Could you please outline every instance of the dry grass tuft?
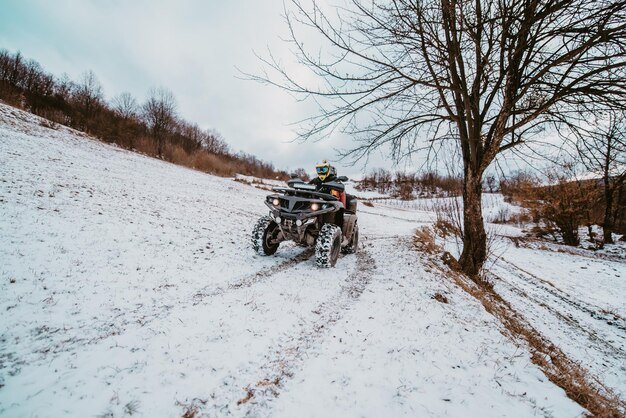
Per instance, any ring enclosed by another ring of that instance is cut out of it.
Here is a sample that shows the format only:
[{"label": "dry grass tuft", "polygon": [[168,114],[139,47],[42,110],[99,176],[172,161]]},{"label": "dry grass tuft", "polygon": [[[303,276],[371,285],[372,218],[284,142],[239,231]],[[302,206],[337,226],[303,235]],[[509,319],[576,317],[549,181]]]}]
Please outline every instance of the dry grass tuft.
[{"label": "dry grass tuft", "polygon": [[430,254],[434,254],[442,251],[442,248],[436,244],[435,239],[435,235],[433,231],[430,227],[425,226],[417,229],[413,237],[413,245],[416,250]]},{"label": "dry grass tuft", "polygon": [[279,386],[281,382],[281,380],[280,376],[278,376],[271,380],[267,379],[263,379],[258,382],[257,383],[257,387],[262,387]]},{"label": "dry grass tuft", "polygon": [[444,295],[440,293],[435,293],[432,297],[432,299],[436,300],[439,302],[447,304],[449,303],[448,298]]},{"label": "dry grass tuft", "polygon": [[462,238],[462,233],[461,229],[450,221],[446,219],[440,219],[442,218],[436,220],[433,226],[434,229],[438,235],[445,239],[450,236],[455,237]]},{"label": "dry grass tuft", "polygon": [[446,266],[455,271],[461,271],[461,266],[456,258],[446,251],[442,255],[441,259]]},{"label": "dry grass tuft", "polygon": [[179,406],[183,407],[183,411],[182,418],[194,418],[200,413],[201,406],[206,405],[207,400],[203,399],[195,398],[189,403],[185,404],[178,401],[175,403]]},{"label": "dry grass tuft", "polygon": [[246,403],[250,401],[254,396],[254,391],[252,388],[248,387],[247,389],[246,387],[246,396],[245,396],[237,401],[237,405],[241,405]]},{"label": "dry grass tuft", "polygon": [[182,417],[183,418],[195,418],[198,412],[198,409],[196,408],[192,408],[194,409],[186,409],[183,414]]}]

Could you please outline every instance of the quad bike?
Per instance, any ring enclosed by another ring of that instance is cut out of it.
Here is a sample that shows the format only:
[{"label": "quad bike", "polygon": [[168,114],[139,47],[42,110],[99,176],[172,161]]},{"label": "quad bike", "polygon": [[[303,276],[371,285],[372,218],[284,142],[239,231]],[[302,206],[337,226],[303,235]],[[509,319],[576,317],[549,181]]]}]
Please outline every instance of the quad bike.
[{"label": "quad bike", "polygon": [[325,268],[334,267],[341,251],[346,254],[357,252],[359,236],[356,211],[357,201],[354,196],[345,195],[346,207],[340,199],[341,193],[345,193],[345,186],[339,182],[348,180],[342,176],[335,182],[323,183],[319,190],[315,185],[306,183],[299,179],[292,179],[287,182],[288,187],[275,187],[271,190],[276,193],[267,196],[265,203],[270,208],[270,215],[259,218],[252,232],[252,246],[259,255],[271,255],[276,252],[281,242],[291,240],[302,246],[314,246],[317,266]]}]

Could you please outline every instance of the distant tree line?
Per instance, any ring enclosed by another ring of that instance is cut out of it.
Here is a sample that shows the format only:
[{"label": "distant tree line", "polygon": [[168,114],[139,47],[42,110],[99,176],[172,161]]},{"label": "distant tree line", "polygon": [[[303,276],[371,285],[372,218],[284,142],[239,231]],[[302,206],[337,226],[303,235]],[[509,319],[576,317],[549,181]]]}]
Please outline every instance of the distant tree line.
[{"label": "distant tree line", "polygon": [[404,200],[409,200],[418,197],[444,197],[457,196],[462,193],[462,179],[459,177],[442,175],[434,171],[430,171],[423,173],[408,173],[400,171],[393,173],[386,169],[374,169],[364,176],[357,186],[357,190],[368,191],[374,191]]},{"label": "distant tree line", "polygon": [[288,173],[276,170],[272,164],[245,153],[234,153],[219,133],[213,130],[202,129],[197,125],[185,120],[178,114],[176,101],[172,93],[164,88],[151,89],[146,100],[141,104],[129,93],[123,93],[113,98],[109,104],[105,99],[102,87],[93,71],[87,71],[75,82],[67,76],[56,77],[46,72],[38,62],[31,59],[25,59],[20,52],[13,53],[0,48],[0,99],[8,104],[21,108],[54,122],[83,131],[104,141],[135,151],[214,174],[228,176],[238,173],[266,178],[288,178]]}]

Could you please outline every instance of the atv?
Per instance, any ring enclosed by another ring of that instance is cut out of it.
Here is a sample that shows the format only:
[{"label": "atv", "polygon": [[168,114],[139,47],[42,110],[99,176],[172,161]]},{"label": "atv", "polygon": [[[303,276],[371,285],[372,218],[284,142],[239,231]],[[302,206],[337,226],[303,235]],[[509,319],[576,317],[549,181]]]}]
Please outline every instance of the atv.
[{"label": "atv", "polygon": [[270,209],[269,216],[263,216],[257,222],[252,233],[252,247],[259,255],[274,255],[282,241],[293,241],[300,245],[310,247],[314,246],[317,266],[324,268],[335,267],[340,252],[350,254],[358,251],[359,235],[356,212],[357,200],[353,195],[346,195],[346,208],[339,197],[345,190],[345,186],[339,181],[348,181],[343,175],[335,181],[323,183],[320,188],[296,178],[287,182],[288,187],[272,187],[273,194],[267,196],[265,203]]}]

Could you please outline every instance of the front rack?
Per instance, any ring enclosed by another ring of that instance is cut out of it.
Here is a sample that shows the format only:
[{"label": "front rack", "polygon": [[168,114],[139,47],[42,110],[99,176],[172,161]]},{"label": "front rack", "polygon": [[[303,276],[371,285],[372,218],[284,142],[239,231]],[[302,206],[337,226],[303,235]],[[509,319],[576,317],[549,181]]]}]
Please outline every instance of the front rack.
[{"label": "front rack", "polygon": [[282,187],[273,187],[272,191],[280,193],[284,193],[288,195],[305,197],[311,196],[330,201],[338,201],[338,198],[330,194],[313,191],[304,190],[300,190],[292,188]]}]

